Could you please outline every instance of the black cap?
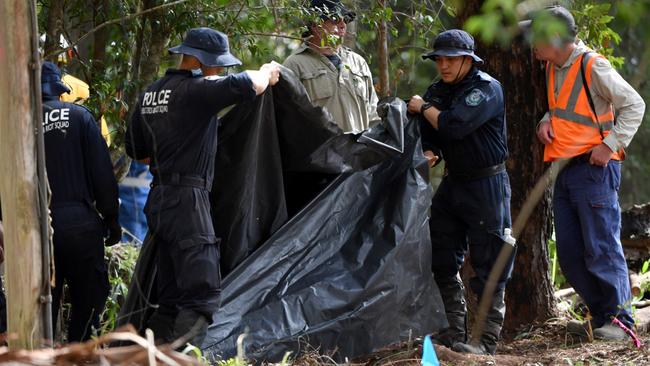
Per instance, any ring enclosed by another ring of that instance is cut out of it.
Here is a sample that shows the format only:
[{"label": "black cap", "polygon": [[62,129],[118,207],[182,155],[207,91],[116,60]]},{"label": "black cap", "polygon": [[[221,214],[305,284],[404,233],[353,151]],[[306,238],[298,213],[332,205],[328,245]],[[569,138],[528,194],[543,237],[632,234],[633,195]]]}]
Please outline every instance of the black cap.
[{"label": "black cap", "polygon": [[223,33],[210,28],[196,28],[189,30],[182,44],[168,49],[169,53],[190,55],[195,57],[204,65],[210,67],[227,67],[239,65],[243,63],[230,53],[228,37]]},{"label": "black cap", "polygon": [[456,29],[451,29],[441,33],[435,38],[433,51],[426,54],[422,55],[422,59],[434,59],[439,56],[453,57],[466,56],[471,56],[474,62],[482,64],[483,60],[474,53],[474,39],[470,34],[462,30]]},{"label": "black cap", "polygon": [[64,93],[69,93],[70,89],[61,81],[61,72],[59,68],[53,63],[49,61],[46,61],[42,63],[41,78],[42,95],[47,96],[59,96]]},{"label": "black cap", "polygon": [[334,19],[341,16],[346,23],[352,22],[356,17],[356,13],[348,9],[338,0],[312,0],[311,2],[310,11],[315,14],[320,16],[323,20]]},{"label": "black cap", "polygon": [[570,11],[564,7],[559,5],[554,5],[535,12],[531,14],[530,19],[519,22],[519,26],[525,33],[527,38],[531,40],[534,38],[532,33],[534,29],[541,29],[534,25],[545,20],[547,20],[552,17],[566,26],[566,33],[562,38],[568,41],[573,41],[577,35],[578,29],[574,18]]}]

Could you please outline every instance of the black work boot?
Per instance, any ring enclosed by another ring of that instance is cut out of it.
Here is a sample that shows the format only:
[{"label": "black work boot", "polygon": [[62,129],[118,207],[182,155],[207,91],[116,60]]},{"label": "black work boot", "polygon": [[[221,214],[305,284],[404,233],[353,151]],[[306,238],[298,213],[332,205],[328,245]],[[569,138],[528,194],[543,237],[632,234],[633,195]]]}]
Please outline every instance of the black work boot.
[{"label": "black work boot", "polygon": [[457,352],[462,353],[469,353],[483,355],[495,355],[497,343],[500,337],[500,333],[502,328],[506,310],[504,298],[505,296],[505,290],[500,290],[495,293],[490,308],[489,308],[483,333],[478,344],[464,342],[460,342],[453,345],[452,349]]},{"label": "black work boot", "polygon": [[176,339],[185,338],[187,343],[189,343],[197,347],[201,347],[207,332],[208,324],[208,319],[203,315],[190,309],[185,309],[180,311],[175,321],[173,330],[174,338]]},{"label": "black work boot", "polygon": [[170,343],[174,340],[173,333],[173,328],[175,320],[174,316],[159,313],[157,310],[149,319],[147,323],[147,328],[152,330],[155,340],[156,344],[165,344]]},{"label": "black work boot", "polygon": [[467,341],[467,335],[466,322],[467,310],[464,292],[464,287],[459,275],[453,277],[436,279],[444,305],[445,311],[449,326],[441,330],[436,335],[432,336],[433,343],[445,346],[451,348],[455,343]]}]

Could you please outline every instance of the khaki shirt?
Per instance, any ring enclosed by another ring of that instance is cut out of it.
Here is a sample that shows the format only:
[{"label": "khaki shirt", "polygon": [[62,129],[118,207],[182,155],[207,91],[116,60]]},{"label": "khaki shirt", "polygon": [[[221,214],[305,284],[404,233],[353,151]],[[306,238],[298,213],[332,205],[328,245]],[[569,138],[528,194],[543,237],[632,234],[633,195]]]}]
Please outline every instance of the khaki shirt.
[{"label": "khaki shirt", "polygon": [[345,132],[357,133],[367,129],[371,124],[380,119],[376,111],[378,99],[373,84],[371,72],[365,60],[359,55],[345,47],[341,47],[338,53],[342,63],[340,70],[336,68],[328,58],[316,52],[304,44],[285,60],[284,66],[292,70],[304,85],[312,103],[317,106],[324,107],[331,115],[341,129]]},{"label": "khaki shirt", "polygon": [[[598,116],[605,113],[610,105],[613,106],[616,117],[616,123],[610,133],[603,141],[612,151],[617,151],[628,146],[641,124],[645,110],[645,103],[641,97],[616,71],[606,59],[598,58],[593,62],[590,90]],[[558,96],[570,68],[579,57],[590,49],[580,40],[566,63],[560,67],[554,65],[555,71],[555,96]],[[550,121],[550,116],[548,111],[539,123]]]}]

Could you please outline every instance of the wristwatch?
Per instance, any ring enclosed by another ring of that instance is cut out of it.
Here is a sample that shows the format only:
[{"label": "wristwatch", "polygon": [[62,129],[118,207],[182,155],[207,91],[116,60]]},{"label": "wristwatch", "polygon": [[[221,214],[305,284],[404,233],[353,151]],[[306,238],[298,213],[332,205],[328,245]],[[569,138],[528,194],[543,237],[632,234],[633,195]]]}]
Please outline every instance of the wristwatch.
[{"label": "wristwatch", "polygon": [[420,111],[421,112],[419,113],[424,114],[425,111],[434,106],[431,103],[427,102],[426,102],[421,106]]}]

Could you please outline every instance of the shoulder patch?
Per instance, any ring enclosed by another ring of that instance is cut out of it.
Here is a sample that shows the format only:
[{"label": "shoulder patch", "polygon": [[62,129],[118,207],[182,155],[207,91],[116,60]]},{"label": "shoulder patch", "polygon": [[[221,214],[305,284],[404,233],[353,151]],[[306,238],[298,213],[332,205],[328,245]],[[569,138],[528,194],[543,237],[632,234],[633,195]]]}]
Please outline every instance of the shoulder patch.
[{"label": "shoulder patch", "polygon": [[472,107],[480,105],[486,98],[485,94],[479,89],[473,89],[465,98],[465,102],[467,105]]},{"label": "shoulder patch", "polygon": [[212,81],[216,81],[222,79],[223,77],[219,75],[212,75],[208,76],[204,76],[205,80]]},{"label": "shoulder patch", "polygon": [[490,75],[484,72],[479,70],[479,71],[477,74],[478,80],[485,82],[491,82],[497,79],[495,79]]}]

